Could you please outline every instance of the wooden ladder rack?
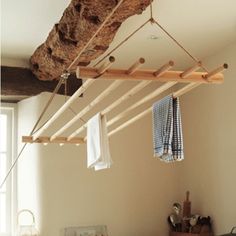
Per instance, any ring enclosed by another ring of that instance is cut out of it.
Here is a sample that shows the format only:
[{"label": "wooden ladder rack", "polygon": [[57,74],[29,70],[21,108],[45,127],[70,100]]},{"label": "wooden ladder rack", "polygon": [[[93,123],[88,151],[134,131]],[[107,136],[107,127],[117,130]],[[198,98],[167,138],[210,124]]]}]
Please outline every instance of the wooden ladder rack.
[{"label": "wooden ladder rack", "polygon": [[[67,137],[59,136],[87,113],[114,91],[125,81],[129,80],[134,81],[136,80],[141,82],[123,95],[116,101],[105,108],[100,114],[105,115],[125,101],[129,99],[144,88],[153,81],[163,82],[165,83],[152,92],[139,100],[108,121],[107,124],[108,127],[114,124],[121,119],[128,115],[132,111],[146,102],[150,101],[178,83],[188,83],[172,94],[174,97],[178,97],[186,93],[202,84],[218,84],[223,83],[224,79],[222,72],[229,67],[226,63],[220,66],[208,73],[204,72],[195,72],[202,67],[202,62],[199,62],[184,71],[175,71],[171,70],[175,64],[172,60],[163,65],[157,70],[138,69],[145,63],[145,58],[140,58],[127,69],[110,69],[116,60],[111,55],[108,60],[98,68],[84,67],[77,67],[76,72],[77,78],[83,78],[86,82],[77,91],[44,125],[44,126],[31,136],[23,136],[22,141],[26,143],[58,143],[62,145],[65,144],[82,144],[86,142],[86,137],[82,138],[75,137],[87,128],[87,124],[84,124],[73,132]],[[62,113],[84,92],[97,80],[116,80],[110,85],[88,105],[57,131],[49,137],[41,136],[44,131],[55,122]],[[119,126],[110,131],[108,135],[111,136],[131,124],[140,119],[150,112],[153,109],[150,107],[137,114]]]}]

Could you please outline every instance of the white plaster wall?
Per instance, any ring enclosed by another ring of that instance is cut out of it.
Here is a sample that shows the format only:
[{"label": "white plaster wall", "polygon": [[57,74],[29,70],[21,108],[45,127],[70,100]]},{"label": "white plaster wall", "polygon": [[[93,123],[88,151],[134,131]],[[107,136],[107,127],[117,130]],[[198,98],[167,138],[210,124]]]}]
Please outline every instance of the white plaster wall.
[{"label": "white plaster wall", "polygon": [[236,207],[235,203],[236,195],[236,148],[235,150],[236,117],[236,43],[215,54],[205,60],[206,65],[211,69],[225,62],[229,63],[229,68],[225,73],[225,82],[221,85],[200,86],[191,92],[185,95],[181,98],[182,112],[182,117],[184,125],[184,130],[185,152],[186,159],[181,167],[182,187],[182,192],[190,189],[193,208],[193,212],[209,215],[213,218],[213,222],[216,235],[219,235],[228,232],[232,227],[236,225]]},{"label": "white plaster wall", "polygon": [[[24,150],[18,161],[17,166],[17,194],[18,202],[17,206],[19,211],[23,209],[27,209],[31,210],[34,214],[37,220],[39,219],[40,211],[39,205],[40,197],[39,190],[38,186],[40,185],[38,162],[39,158],[39,151],[38,147],[28,144]],[[35,121],[37,118],[39,112],[38,100],[36,96],[32,98],[26,99],[18,103],[18,153],[19,153],[24,144],[21,141],[21,135],[29,135],[31,131]],[[31,224],[31,219],[28,213],[21,215],[19,219],[19,224]]]}]

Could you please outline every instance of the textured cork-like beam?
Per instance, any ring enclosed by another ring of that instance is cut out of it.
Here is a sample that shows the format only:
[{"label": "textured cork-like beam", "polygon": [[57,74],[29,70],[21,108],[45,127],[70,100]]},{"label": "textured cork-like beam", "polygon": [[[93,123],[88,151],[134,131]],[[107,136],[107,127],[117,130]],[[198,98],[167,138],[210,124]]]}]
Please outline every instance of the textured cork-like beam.
[{"label": "textured cork-like beam", "polygon": [[[32,72],[41,80],[49,80],[58,79],[61,74],[70,64],[76,57],[85,45],[93,35],[115,6],[117,5],[118,1],[116,0],[72,0],[71,2],[64,12],[63,15],[58,24],[55,24],[52,30],[44,43],[36,49],[30,60]],[[98,34],[93,41],[80,57],[78,65],[85,66],[105,52],[108,48],[121,24],[129,17],[136,14],[141,14],[151,2],[153,0],[124,0],[124,1],[105,26]]]}]

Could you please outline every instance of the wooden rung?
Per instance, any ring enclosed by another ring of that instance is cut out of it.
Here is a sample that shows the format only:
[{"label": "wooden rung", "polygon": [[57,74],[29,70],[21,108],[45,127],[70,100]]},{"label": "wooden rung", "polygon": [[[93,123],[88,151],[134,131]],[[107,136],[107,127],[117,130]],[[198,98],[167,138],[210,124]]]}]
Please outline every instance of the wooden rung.
[{"label": "wooden rung", "polygon": [[200,60],[197,64],[189,68],[182,73],[180,75],[181,78],[185,78],[192,74],[192,73],[196,71],[200,68],[201,68],[202,64],[202,63]]},{"label": "wooden rung", "polygon": [[[203,75],[203,78],[207,80],[209,80],[211,77],[211,79],[219,73],[222,72],[228,68],[228,64],[225,63],[221,66],[220,66],[217,68],[213,70],[207,74]],[[212,80],[211,81],[212,83]]]},{"label": "wooden rung", "polygon": [[140,91],[152,82],[150,81],[142,81],[140,82],[134,87],[124,94],[118,99],[112,103],[101,112],[102,115],[104,115],[108,113],[114,109],[123,102],[131,98]]},{"label": "wooden rung", "polygon": [[134,63],[127,71],[126,73],[130,75],[134,73],[141,65],[145,63],[145,59],[143,58],[139,58],[139,60]]},{"label": "wooden rung", "polygon": [[135,116],[123,123],[119,126],[108,133],[108,135],[109,137],[113,135],[119,131],[123,129],[133,123],[145,116],[152,111],[152,107],[151,107],[147,109]]},{"label": "wooden rung", "polygon": [[101,67],[97,69],[98,74],[103,74],[107,69],[111,67],[111,66],[115,61],[115,57],[111,56],[110,56],[108,61],[106,62],[102,65],[101,66]]},{"label": "wooden rung", "polygon": [[75,137],[69,140],[68,141],[66,137],[58,137],[52,140],[50,140],[50,137],[45,137],[41,136],[34,140],[33,141],[33,136],[23,136],[22,138],[22,142],[27,143],[42,143],[46,144],[51,143],[68,144],[82,144],[84,143],[84,139],[82,138]]},{"label": "wooden rung", "polygon": [[159,69],[152,74],[156,77],[159,77],[165,73],[165,72],[169,70],[174,66],[174,62],[172,61],[170,61],[164,65]]},{"label": "wooden rung", "polygon": [[175,98],[180,96],[184,94],[197,87],[198,86],[200,86],[200,84],[196,83],[191,83],[189,84],[184,86],[184,87],[173,93],[173,97],[175,97]]},{"label": "wooden rung", "polygon": [[66,140],[70,141],[72,139],[81,132],[87,128],[87,123],[85,123],[85,124],[76,130],[66,138],[68,139]]}]

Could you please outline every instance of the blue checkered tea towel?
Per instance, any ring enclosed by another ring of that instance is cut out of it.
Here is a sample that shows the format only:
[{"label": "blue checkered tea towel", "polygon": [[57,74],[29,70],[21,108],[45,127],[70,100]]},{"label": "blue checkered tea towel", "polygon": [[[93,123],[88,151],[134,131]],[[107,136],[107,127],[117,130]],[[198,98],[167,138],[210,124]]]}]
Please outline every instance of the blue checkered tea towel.
[{"label": "blue checkered tea towel", "polygon": [[163,161],[167,162],[180,161],[184,159],[183,148],[182,128],[180,111],[179,102],[179,98],[174,98],[170,95],[153,104],[153,132],[154,152],[154,156],[159,157]]}]

